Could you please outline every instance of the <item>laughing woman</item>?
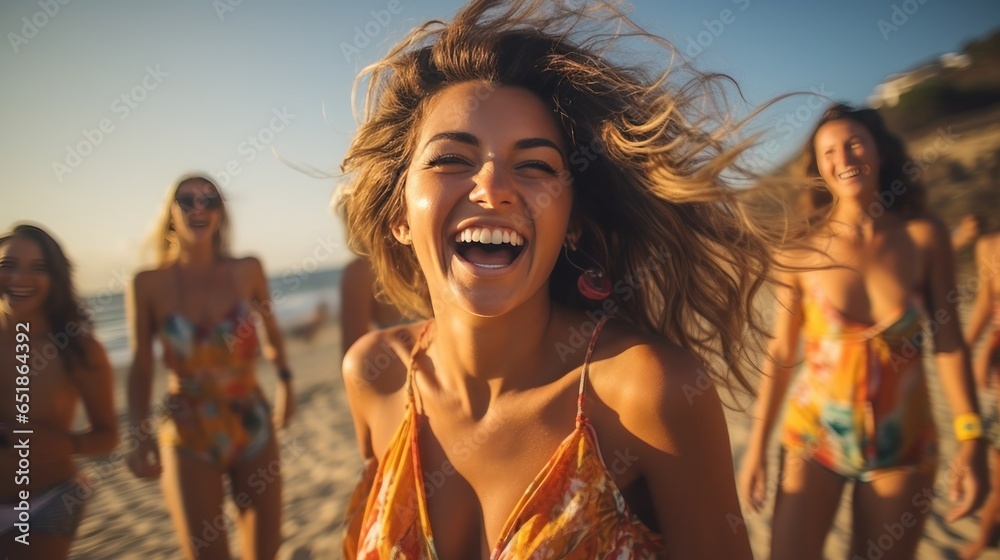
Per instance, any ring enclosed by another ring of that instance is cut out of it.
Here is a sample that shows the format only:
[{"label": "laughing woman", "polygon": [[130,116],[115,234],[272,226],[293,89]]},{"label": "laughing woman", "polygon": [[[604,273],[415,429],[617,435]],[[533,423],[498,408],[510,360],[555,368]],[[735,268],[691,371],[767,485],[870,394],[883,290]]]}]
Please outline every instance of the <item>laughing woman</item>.
[{"label": "laughing woman", "polygon": [[366,334],[346,354],[343,371],[366,471],[349,505],[346,558],[751,558],[737,497],[725,419],[714,383],[726,389],[747,388],[744,333],[759,328],[749,302],[768,272],[772,236],[749,222],[737,194],[721,178],[741,151],[729,148],[730,135],[699,114],[717,81],[704,75],[682,84],[653,67],[618,64],[610,53],[615,34],[641,35],[663,50],[670,48],[606,6],[570,8],[557,2],[474,2],[462,9],[451,24],[433,22],[417,29],[370,70],[366,117],[346,157],[348,228],[351,247],[370,257],[377,280],[395,305],[423,321]]},{"label": "laughing woman", "polygon": [[[228,255],[228,213],[220,192],[213,182],[202,176],[183,177],[171,190],[155,239],[159,253],[159,268],[137,273],[128,302],[134,357],[129,376],[129,415],[133,431],[140,434],[128,464],[136,477],[159,477],[185,558],[229,559],[228,539],[215,534],[219,519],[225,519],[223,476],[227,476],[238,514],[235,524],[240,536],[243,559],[273,559],[279,546],[282,502],[280,473],[264,487],[252,482],[261,468],[273,473],[279,462],[275,428],[283,427],[293,414],[291,380],[262,265],[255,257],[236,259]],[[153,338],[159,336],[169,374],[168,393],[160,420],[158,442],[148,434],[153,365]],[[257,324],[263,325],[279,377],[272,426],[268,405],[258,385],[254,368],[258,352]]]},{"label": "laughing woman", "polygon": [[[0,376],[0,393],[7,401],[0,413],[0,515],[0,557],[65,559],[84,512],[84,502],[93,492],[77,473],[73,455],[108,454],[119,442],[112,395],[113,374],[104,349],[93,336],[91,320],[83,310],[72,283],[70,264],[56,241],[46,231],[32,225],[19,225],[0,237],[0,365],[5,373]],[[19,519],[15,507],[28,493],[29,514],[27,535],[13,525]],[[83,430],[72,430],[77,404],[82,402],[91,426]],[[15,476],[22,452],[27,452],[30,465],[24,477]],[[29,421],[25,424],[15,422],[15,414],[22,405]],[[30,436],[11,433],[17,429],[31,430]],[[26,438],[27,446],[15,445]]]},{"label": "laughing woman", "polygon": [[[882,543],[888,527],[905,523],[889,550],[877,550],[883,560],[914,558],[932,502],[925,492],[934,486],[939,457],[937,435],[923,363],[924,325],[931,319],[934,362],[953,414],[959,447],[947,483],[956,502],[949,513],[951,521],[968,514],[980,505],[986,492],[985,451],[975,390],[953,298],[955,280],[951,238],[941,222],[924,210],[924,188],[904,171],[908,159],[901,140],[889,132],[877,111],[837,104],[824,112],[803,149],[806,173],[816,186],[806,192],[808,203],[817,219],[804,244],[813,250],[784,256],[808,270],[783,273],[777,298],[768,372],[761,386],[757,418],[741,471],[741,487],[753,510],[760,508],[765,498],[768,441],[786,392],[791,393],[781,431],[782,457],[772,528],[772,559],[819,558],[845,488],[851,488],[853,522],[849,557],[871,557],[872,543]],[[793,388],[789,388],[800,340],[804,339],[804,367]]]}]

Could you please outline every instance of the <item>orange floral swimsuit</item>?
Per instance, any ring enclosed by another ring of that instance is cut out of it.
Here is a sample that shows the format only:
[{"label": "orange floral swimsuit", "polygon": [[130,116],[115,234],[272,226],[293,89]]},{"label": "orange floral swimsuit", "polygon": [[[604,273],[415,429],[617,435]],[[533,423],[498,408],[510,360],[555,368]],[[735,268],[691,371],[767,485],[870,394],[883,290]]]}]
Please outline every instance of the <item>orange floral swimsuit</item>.
[{"label": "orange floral swimsuit", "polygon": [[[646,527],[629,509],[603,461],[594,430],[584,412],[585,385],[590,358],[606,317],[597,324],[587,351],[581,375],[575,428],[560,445],[530,485],[509,517],[490,556],[491,560],[558,559],[653,559],[662,554],[662,539]],[[431,322],[427,322],[410,358],[407,382],[407,411],[381,461],[368,460],[363,476],[350,501],[346,517],[347,531],[344,542],[344,557],[348,559],[438,559],[431,529],[418,444],[418,432],[423,414],[417,410],[414,394],[414,358],[427,347],[423,342]]]},{"label": "orange floral swimsuit", "polygon": [[890,320],[874,325],[852,321],[833,306],[817,281],[802,299],[805,341],[805,369],[791,389],[781,441],[785,450],[797,452],[843,477],[864,481],[901,470],[933,474],[937,466],[937,436],[922,361],[921,341],[923,312],[917,303],[911,304]]}]

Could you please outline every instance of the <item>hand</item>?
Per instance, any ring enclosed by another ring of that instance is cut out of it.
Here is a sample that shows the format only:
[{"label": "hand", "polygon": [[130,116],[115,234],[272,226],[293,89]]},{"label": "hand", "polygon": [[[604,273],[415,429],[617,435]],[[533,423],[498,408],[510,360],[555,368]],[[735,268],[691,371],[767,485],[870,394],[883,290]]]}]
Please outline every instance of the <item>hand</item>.
[{"label": "hand", "polygon": [[277,429],[283,429],[288,426],[294,414],[295,406],[294,398],[290,380],[280,380],[277,385],[275,401],[274,400],[273,423]]},{"label": "hand", "polygon": [[131,472],[138,478],[158,478],[162,471],[162,467],[158,447],[154,438],[148,437],[144,440],[138,441],[135,449],[131,452],[127,458],[127,464]]},{"label": "hand", "polygon": [[955,227],[952,233],[952,243],[953,247],[956,251],[962,249],[977,237],[979,233],[979,226],[978,219],[972,215],[965,215],[962,219],[958,226]]},{"label": "hand", "polygon": [[976,511],[984,502],[989,492],[989,485],[986,446],[986,440],[982,439],[960,442],[960,448],[952,464],[950,471],[949,498],[953,504],[947,516],[948,522],[954,522]]},{"label": "hand", "polygon": [[744,499],[751,512],[758,513],[763,507],[767,497],[766,493],[767,477],[767,460],[763,453],[748,451],[745,456],[739,475],[738,484],[739,493]]}]

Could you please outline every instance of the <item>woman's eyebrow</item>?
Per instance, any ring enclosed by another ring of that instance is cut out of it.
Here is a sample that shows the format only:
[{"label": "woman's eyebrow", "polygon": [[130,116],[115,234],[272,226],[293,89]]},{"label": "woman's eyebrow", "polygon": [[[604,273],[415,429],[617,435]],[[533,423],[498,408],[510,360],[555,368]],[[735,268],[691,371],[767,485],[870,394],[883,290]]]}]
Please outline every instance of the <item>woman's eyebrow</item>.
[{"label": "woman's eyebrow", "polygon": [[473,135],[467,132],[451,131],[446,131],[434,135],[425,143],[425,147],[430,144],[437,141],[451,140],[467,144],[478,147],[480,144],[479,140]]},{"label": "woman's eyebrow", "polygon": [[550,147],[562,154],[562,151],[556,143],[546,138],[538,137],[533,137],[520,140],[515,143],[515,149],[527,149],[539,147]]}]

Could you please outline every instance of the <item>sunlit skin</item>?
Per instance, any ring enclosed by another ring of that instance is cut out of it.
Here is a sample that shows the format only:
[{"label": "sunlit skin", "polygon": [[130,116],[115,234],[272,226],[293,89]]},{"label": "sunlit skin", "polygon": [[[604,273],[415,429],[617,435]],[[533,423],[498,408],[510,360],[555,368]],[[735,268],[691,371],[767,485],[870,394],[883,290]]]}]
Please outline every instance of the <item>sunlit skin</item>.
[{"label": "sunlit skin", "polygon": [[[560,443],[573,431],[578,387],[585,348],[579,347],[563,361],[554,349],[589,320],[581,311],[553,304],[548,295],[549,276],[565,242],[572,242],[579,234],[573,218],[573,189],[567,180],[567,147],[548,107],[526,89],[499,86],[484,98],[480,82],[450,85],[431,102],[418,130],[405,184],[406,214],[391,234],[414,251],[428,283],[435,320],[432,343],[418,363],[415,380],[423,411],[419,451],[426,473],[440,471],[443,464],[456,471],[436,484],[427,504],[437,552],[442,560],[488,558],[511,511]],[[712,389],[690,403],[683,394],[683,385],[695,385],[699,365],[691,354],[657,337],[641,334],[622,321],[610,321],[597,344],[588,379],[587,412],[605,458],[630,457],[611,472],[631,509],[652,529],[662,533],[671,557],[751,558],[744,526],[720,535],[719,522],[739,513],[725,423],[717,395]],[[361,453],[380,460],[404,416],[408,357],[423,323],[369,333],[356,342],[344,360],[344,374]],[[458,248],[455,235],[469,225],[511,229],[524,238],[523,249],[498,256]],[[372,377],[364,365],[385,357],[387,347],[392,349],[391,363]],[[465,453],[476,439],[486,442]]]},{"label": "sunlit skin", "polygon": [[[7,473],[0,481],[0,503],[14,503],[20,491],[27,490],[34,496],[74,476],[77,471],[72,455],[109,453],[119,441],[112,394],[112,371],[103,348],[93,339],[86,341],[87,365],[70,371],[51,337],[59,337],[75,330],[63,329],[53,332],[46,315],[46,303],[51,295],[51,280],[41,247],[32,239],[16,236],[0,246],[0,367],[11,374],[0,376],[0,394],[10,398],[10,403],[0,408],[0,430],[9,442],[25,436],[12,435],[11,430],[29,428],[34,432],[29,437],[30,473],[25,482],[16,480],[14,474],[18,469],[18,451],[8,446],[0,447],[0,472]],[[30,533],[30,551],[39,558],[67,558],[72,538],[35,532]],[[17,423],[14,402],[17,386],[15,373],[22,364],[17,355],[27,355],[30,368],[28,425]],[[6,535],[0,544],[0,555],[19,558],[25,545],[12,542],[15,532]],[[82,403],[91,427],[81,432],[71,431],[77,408]],[[28,324],[29,342],[26,347],[17,345],[18,324]]]},{"label": "sunlit skin", "polygon": [[[998,306],[1000,306],[1000,275],[996,274],[997,264],[1000,260],[1000,232],[982,236],[975,244],[976,273],[980,281],[965,335],[968,346],[974,349],[984,333],[988,331],[987,338],[977,350],[974,361],[974,371],[977,383],[981,391],[996,391],[1000,397],[1000,385],[996,378],[1000,371],[1000,358],[994,351],[994,337],[998,336],[997,331]],[[993,446],[990,452],[993,458],[992,484],[992,494],[981,512],[980,533],[974,541],[963,548],[960,555],[965,559],[978,558],[985,547],[995,543],[995,532],[1000,516],[1000,452]],[[992,320],[993,326],[988,328]]]},{"label": "sunlit skin", "polygon": [[[26,238],[16,237],[0,247],[0,313],[26,321],[34,320],[42,328],[47,328],[44,310],[44,305],[49,295],[50,279],[41,249],[37,244]],[[15,297],[12,290],[16,293],[24,293],[28,297]]]},{"label": "sunlit skin", "polygon": [[[832,305],[853,322],[875,325],[894,318],[913,301],[918,299],[928,318],[940,312],[957,319],[957,309],[947,296],[955,286],[954,264],[949,233],[940,221],[925,216],[906,220],[890,211],[871,212],[877,200],[881,160],[871,134],[865,126],[848,118],[824,123],[814,137],[815,155],[820,175],[834,196],[834,208],[826,225],[807,242],[817,251],[800,251],[783,255],[779,259],[794,266],[825,267],[821,270],[779,273],[776,278],[786,285],[777,289],[769,360],[764,363],[755,423],[740,474],[740,489],[752,511],[763,508],[767,485],[767,445],[796,364],[802,363],[798,351],[802,325],[800,304],[805,285],[818,285]],[[772,558],[779,559],[822,557],[824,543],[841,499],[845,480],[794,453],[785,453],[772,527]],[[882,558],[888,560],[914,557],[927,511],[913,506],[912,497],[935,483],[933,478],[915,471],[885,475],[867,483],[854,484],[851,556],[866,557],[869,539],[876,540],[886,532],[885,524],[896,523],[905,512],[914,515],[915,522]],[[935,365],[953,415],[978,411],[968,357],[957,320],[940,321],[932,343]],[[957,468],[955,477],[943,468],[953,504],[948,516],[951,521],[971,513],[980,505],[987,487],[983,439],[961,443],[956,458],[940,457],[939,463]]]},{"label": "sunlit skin", "polygon": [[[171,222],[178,241],[176,260],[162,267],[137,273],[127,300],[134,355],[129,375],[129,400],[130,422],[136,432],[142,434],[128,460],[129,469],[140,478],[159,478],[183,555],[190,559],[229,559],[228,538],[204,539],[204,523],[217,519],[225,500],[222,476],[228,474],[232,496],[240,512],[235,521],[244,559],[269,559],[274,557],[281,542],[281,477],[270,477],[264,489],[253,484],[258,472],[276,463],[279,457],[276,429],[262,450],[226,472],[173,446],[158,447],[155,435],[142,430],[142,419],[149,417],[153,367],[153,341],[168,314],[177,312],[197,324],[215,324],[242,298],[255,310],[273,310],[262,264],[255,258],[226,258],[216,254],[212,239],[220,227],[221,210],[206,208],[200,198],[192,209],[185,211],[176,200],[170,205]],[[288,365],[274,312],[261,312],[257,334],[263,337],[264,353],[280,370]],[[273,404],[273,428],[284,428],[291,419],[294,409],[291,381],[280,381]],[[195,180],[182,183],[174,197],[218,195],[214,187],[207,182]],[[170,387],[179,384],[176,372],[170,371]],[[200,539],[196,547],[193,538]]]},{"label": "sunlit skin", "polygon": [[814,139],[817,167],[824,182],[836,198],[852,201],[838,207],[837,212],[849,211],[856,205],[862,208],[867,208],[869,204],[876,201],[875,195],[877,191],[881,164],[874,138],[865,126],[853,120],[841,119],[826,123],[818,130]]},{"label": "sunlit skin", "polygon": [[[178,203],[174,203],[171,208],[171,214],[172,222],[180,243],[187,247],[196,250],[200,247],[210,246],[212,237],[218,229],[220,218],[219,212],[204,208],[203,203],[196,203],[193,210],[185,212]],[[192,195],[196,197],[211,196],[218,196],[212,185],[202,182],[188,182],[181,186],[177,191],[177,196]]]},{"label": "sunlit skin", "polygon": [[346,353],[356,340],[373,328],[384,328],[401,323],[403,318],[400,312],[393,305],[377,300],[374,292],[375,278],[369,260],[359,257],[350,262],[345,268],[341,280],[341,307],[339,315],[341,335],[342,353]]},{"label": "sunlit skin", "polygon": [[[479,317],[497,316],[534,298],[545,285],[566,238],[572,204],[572,189],[558,182],[566,167],[560,131],[534,95],[523,89],[504,88],[499,95],[495,92],[474,117],[463,119],[464,128],[449,129],[450,113],[455,113],[456,124],[460,123],[455,106],[438,104],[440,126],[425,126],[417,142],[418,149],[407,171],[406,203],[409,210],[405,226],[412,234],[412,244],[431,291],[453,300],[466,312]],[[488,269],[472,265],[455,253],[455,234],[469,227],[513,229],[524,238],[522,254],[507,268]],[[471,84],[455,88],[474,96],[475,86]],[[530,130],[536,136],[527,136],[524,130]],[[511,114],[519,117],[512,125]],[[548,193],[559,191],[555,198]]]}]

